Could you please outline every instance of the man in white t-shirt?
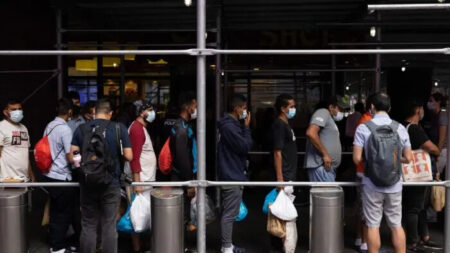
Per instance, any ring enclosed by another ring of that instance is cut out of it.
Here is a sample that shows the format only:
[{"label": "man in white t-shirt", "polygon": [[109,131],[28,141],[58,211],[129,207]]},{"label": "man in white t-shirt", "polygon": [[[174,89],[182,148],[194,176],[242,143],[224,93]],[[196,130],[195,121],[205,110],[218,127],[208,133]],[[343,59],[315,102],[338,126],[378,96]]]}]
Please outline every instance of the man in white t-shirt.
[{"label": "man in white t-shirt", "polygon": [[33,175],[29,159],[29,152],[30,142],[27,128],[19,122],[23,119],[23,112],[21,102],[14,100],[9,100],[3,108],[4,121],[3,119],[0,123],[0,182],[26,182],[31,180],[34,181],[34,175]]}]

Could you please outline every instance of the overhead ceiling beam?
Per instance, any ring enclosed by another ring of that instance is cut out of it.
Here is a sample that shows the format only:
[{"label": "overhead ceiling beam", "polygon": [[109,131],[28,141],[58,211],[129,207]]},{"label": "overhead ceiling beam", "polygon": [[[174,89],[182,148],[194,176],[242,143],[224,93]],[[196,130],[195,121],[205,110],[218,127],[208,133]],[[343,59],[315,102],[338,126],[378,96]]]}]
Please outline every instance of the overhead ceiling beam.
[{"label": "overhead ceiling beam", "polygon": [[427,4],[378,4],[368,5],[368,10],[371,11],[377,11],[396,10],[435,10],[450,9],[450,4],[444,3],[440,3],[432,4],[434,3],[431,3]]}]

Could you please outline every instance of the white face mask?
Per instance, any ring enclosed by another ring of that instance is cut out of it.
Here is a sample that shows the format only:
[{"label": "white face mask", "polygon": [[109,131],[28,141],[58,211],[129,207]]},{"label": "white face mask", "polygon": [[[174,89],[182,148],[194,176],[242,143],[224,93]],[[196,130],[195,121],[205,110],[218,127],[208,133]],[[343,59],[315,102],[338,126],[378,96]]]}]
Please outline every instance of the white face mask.
[{"label": "white face mask", "polygon": [[150,123],[151,123],[155,120],[156,116],[156,114],[154,110],[153,110],[151,111],[150,111],[145,120]]},{"label": "white face mask", "polygon": [[10,112],[10,117],[11,121],[16,122],[14,123],[19,123],[23,118],[23,111],[21,110],[15,110]]},{"label": "white face mask", "polygon": [[344,113],[342,112],[338,112],[337,115],[333,115],[333,117],[334,121],[335,121],[337,122],[342,120],[344,116]]},{"label": "white face mask", "polygon": [[197,117],[197,110],[196,108],[192,114],[191,112],[191,120],[195,120]]},{"label": "white face mask", "polygon": [[247,116],[247,110],[243,110],[243,112],[240,116],[239,114],[239,119],[242,120],[246,118]]}]

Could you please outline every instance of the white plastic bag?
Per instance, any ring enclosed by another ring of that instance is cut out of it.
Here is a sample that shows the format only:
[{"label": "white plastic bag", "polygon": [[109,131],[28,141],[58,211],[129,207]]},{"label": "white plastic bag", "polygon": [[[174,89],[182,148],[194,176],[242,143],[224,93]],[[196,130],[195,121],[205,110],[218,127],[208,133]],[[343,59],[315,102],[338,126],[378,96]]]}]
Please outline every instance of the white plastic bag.
[{"label": "white plastic bag", "polygon": [[291,221],[297,218],[298,214],[296,209],[293,203],[293,199],[295,199],[295,196],[291,194],[288,196],[283,189],[278,194],[277,198],[273,204],[269,207],[272,214],[278,218],[285,221]]},{"label": "white plastic bag", "polygon": [[296,220],[292,220],[294,221],[290,221],[286,222],[286,236],[284,240],[284,247],[285,253],[295,253],[298,238],[297,231]]},{"label": "white plastic bag", "polygon": [[[208,224],[212,222],[216,219],[216,215],[213,201],[212,200],[207,194],[206,196],[206,203],[205,207],[206,217],[206,223]],[[195,197],[191,199],[190,208],[190,214],[191,224],[195,226],[197,226],[197,210],[196,199],[197,201],[196,195]]]},{"label": "white plastic bag", "polygon": [[130,210],[130,218],[133,225],[134,231],[139,233],[147,230],[150,229],[151,225],[151,215],[150,200],[150,196],[149,192],[145,192],[138,194],[135,199],[132,203]]}]

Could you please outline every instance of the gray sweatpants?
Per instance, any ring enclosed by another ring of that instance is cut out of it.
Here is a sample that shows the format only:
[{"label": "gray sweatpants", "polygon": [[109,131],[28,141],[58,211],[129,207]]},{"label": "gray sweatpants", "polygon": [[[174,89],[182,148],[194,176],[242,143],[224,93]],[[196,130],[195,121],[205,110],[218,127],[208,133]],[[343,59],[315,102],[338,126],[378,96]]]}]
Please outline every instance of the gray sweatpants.
[{"label": "gray sweatpants", "polygon": [[221,190],[222,201],[221,224],[222,247],[227,248],[232,247],[232,240],[233,224],[235,220],[239,213],[240,204],[242,200],[243,187],[223,187]]}]

